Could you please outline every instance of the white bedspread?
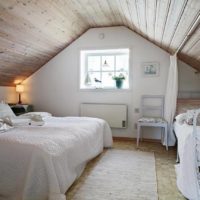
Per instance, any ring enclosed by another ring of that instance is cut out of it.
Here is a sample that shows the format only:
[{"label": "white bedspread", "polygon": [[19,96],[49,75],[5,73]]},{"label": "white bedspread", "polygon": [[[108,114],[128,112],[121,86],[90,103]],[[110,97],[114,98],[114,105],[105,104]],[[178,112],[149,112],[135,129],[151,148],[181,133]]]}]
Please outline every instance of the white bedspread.
[{"label": "white bedspread", "polygon": [[0,133],[0,200],[15,200],[45,200],[49,199],[54,200],[63,200],[66,198],[64,194],[69,187],[81,173],[87,161],[93,158],[103,151],[103,147],[112,147],[112,140],[111,131],[107,123],[103,120],[92,118],[66,117],[59,118],[55,117],[50,117],[45,119],[45,125],[42,127],[20,127],[14,128],[4,133]]},{"label": "white bedspread", "polygon": [[[180,161],[180,164],[176,165],[177,177],[177,185],[179,189],[185,197],[191,200],[199,200],[197,195],[199,191],[197,187],[197,176],[195,164],[196,160],[195,155],[195,143],[192,133],[193,135],[193,127],[186,124],[180,124],[176,121],[174,124],[175,135],[176,134],[178,141],[178,149]],[[196,132],[200,133],[200,128],[198,127]]]}]

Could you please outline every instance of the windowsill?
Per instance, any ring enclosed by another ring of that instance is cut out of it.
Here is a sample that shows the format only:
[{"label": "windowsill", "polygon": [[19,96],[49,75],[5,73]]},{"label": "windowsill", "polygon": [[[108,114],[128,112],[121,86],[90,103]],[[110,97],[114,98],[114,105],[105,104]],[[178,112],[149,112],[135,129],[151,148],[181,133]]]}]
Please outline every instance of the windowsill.
[{"label": "windowsill", "polygon": [[114,88],[79,88],[79,91],[84,92],[130,92],[131,90],[131,88],[120,88],[122,89]]}]

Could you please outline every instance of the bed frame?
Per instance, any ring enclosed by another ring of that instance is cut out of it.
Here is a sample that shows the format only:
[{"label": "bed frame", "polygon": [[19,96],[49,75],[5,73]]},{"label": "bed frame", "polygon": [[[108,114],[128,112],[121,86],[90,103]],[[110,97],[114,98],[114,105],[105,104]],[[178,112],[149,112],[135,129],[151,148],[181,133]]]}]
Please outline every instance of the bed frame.
[{"label": "bed frame", "polygon": [[179,98],[178,100],[177,98],[177,103],[176,114],[179,114],[185,112],[181,110],[181,107],[185,107],[184,106],[190,109],[195,109],[192,107],[199,106],[200,108],[200,98],[196,99],[191,99]]},{"label": "bed frame", "polygon": [[[196,168],[197,178],[196,185],[198,193],[198,199],[200,199],[200,137],[197,133],[197,118],[200,114],[200,109],[197,109],[197,110],[193,119],[193,136],[195,139],[195,145],[194,143],[195,149],[196,165],[195,164]],[[178,99],[177,102],[177,114],[180,114],[180,107],[185,105],[186,107],[189,106],[189,107],[187,108],[192,109],[192,106],[200,107],[200,99]],[[177,161],[178,159],[178,151],[177,153]],[[190,106],[191,104],[191,108]]]},{"label": "bed frame", "polygon": [[197,117],[198,117],[200,113],[200,109],[198,109],[195,114],[193,121],[193,137],[195,138],[194,142],[195,140],[195,147],[196,167],[197,177],[197,181],[196,183],[197,191],[199,191],[198,195],[198,199],[200,199],[200,137],[197,133]]}]

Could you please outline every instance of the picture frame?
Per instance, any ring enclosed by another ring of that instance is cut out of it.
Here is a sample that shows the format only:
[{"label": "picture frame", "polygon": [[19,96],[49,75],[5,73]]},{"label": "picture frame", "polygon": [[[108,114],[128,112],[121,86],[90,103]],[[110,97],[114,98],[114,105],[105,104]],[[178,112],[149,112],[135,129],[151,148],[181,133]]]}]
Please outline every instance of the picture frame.
[{"label": "picture frame", "polygon": [[158,62],[146,62],[142,63],[142,73],[144,77],[155,77],[160,75],[160,66]]}]

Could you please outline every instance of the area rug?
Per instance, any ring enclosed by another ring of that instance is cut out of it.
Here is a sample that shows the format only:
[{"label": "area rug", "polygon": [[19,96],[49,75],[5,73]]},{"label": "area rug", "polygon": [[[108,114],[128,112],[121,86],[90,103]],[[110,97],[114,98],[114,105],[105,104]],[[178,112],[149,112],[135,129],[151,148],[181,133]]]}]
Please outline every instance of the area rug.
[{"label": "area rug", "polygon": [[89,174],[76,192],[71,199],[74,200],[158,200],[157,190],[157,186],[155,166],[155,161],[154,154],[149,152],[134,151],[124,150],[108,150],[103,157],[99,160],[97,164],[92,170]]}]

